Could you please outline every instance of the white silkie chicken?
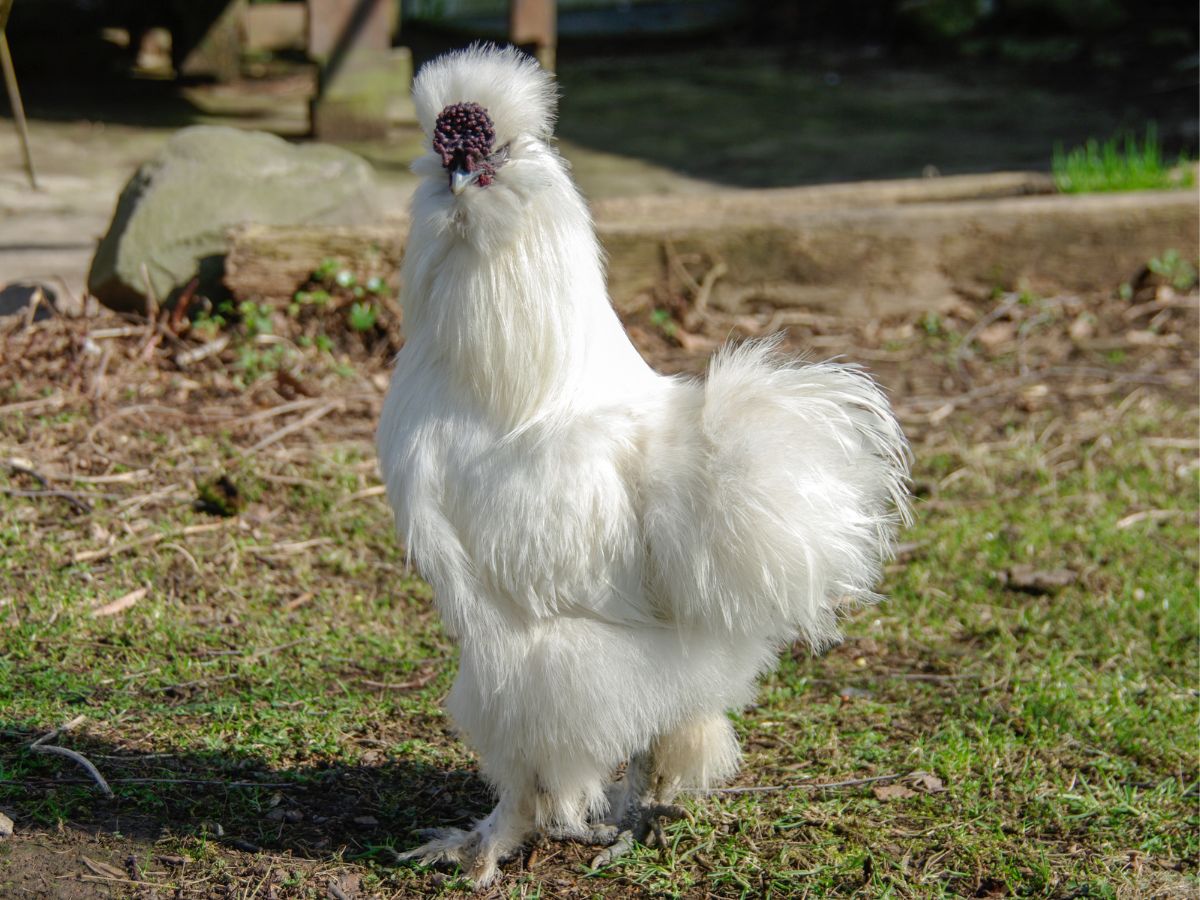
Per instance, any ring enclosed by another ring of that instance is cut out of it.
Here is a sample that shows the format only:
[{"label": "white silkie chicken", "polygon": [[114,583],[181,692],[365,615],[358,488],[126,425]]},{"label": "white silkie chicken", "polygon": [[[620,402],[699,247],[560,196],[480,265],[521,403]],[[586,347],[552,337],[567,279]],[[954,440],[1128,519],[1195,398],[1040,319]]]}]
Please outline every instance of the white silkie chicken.
[{"label": "white silkie chicken", "polygon": [[907,445],[880,389],[856,367],[828,363],[804,365],[780,357],[768,341],[718,352],[704,382],[660,375],[648,366],[629,341],[607,297],[600,249],[585,205],[551,139],[556,95],[552,77],[514,50],[476,47],[441,57],[422,68],[414,87],[416,110],[431,145],[412,169],[424,178],[413,199],[411,231],[402,271],[405,333],[378,432],[382,475],[408,552],[432,587],[445,627],[461,646],[459,671],[446,705],[499,799],[493,811],[470,830],[447,829],[406,857],[462,864],[478,887],[495,880],[499,863],[537,834],[609,845],[594,864],[607,863],[658,832],[658,819],[681,814],[671,802],[682,789],[705,789],[735,773],[741,752],[726,712],[751,702],[758,676],[772,667],[779,649],[798,637],[819,650],[837,639],[839,607],[870,598],[898,522],[906,516]]}]

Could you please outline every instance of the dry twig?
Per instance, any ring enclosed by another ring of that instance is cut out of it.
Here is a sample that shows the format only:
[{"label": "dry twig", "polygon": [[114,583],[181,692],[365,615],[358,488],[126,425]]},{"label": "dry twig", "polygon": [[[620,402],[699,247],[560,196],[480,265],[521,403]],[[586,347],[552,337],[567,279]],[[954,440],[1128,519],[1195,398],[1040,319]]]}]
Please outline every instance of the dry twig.
[{"label": "dry twig", "polygon": [[117,614],[131,607],[147,595],[148,589],[144,587],[130,592],[111,602],[95,609],[91,612],[93,617],[104,617]]},{"label": "dry twig", "polygon": [[223,521],[185,527],[177,532],[166,534],[152,534],[140,539],[99,549],[74,553],[67,564],[74,564],[101,560],[129,551],[152,546],[164,540],[217,530],[224,527],[226,523]]},{"label": "dry twig", "polygon": [[175,360],[177,366],[183,369],[223,351],[230,344],[230,337],[223,334],[210,341],[190,350],[185,351],[176,355]]},{"label": "dry twig", "polygon": [[363,679],[361,683],[366,686],[383,690],[407,690],[423,688],[434,680],[437,676],[437,670],[432,670],[415,678],[403,682],[391,683]]},{"label": "dry twig", "polygon": [[302,430],[334,410],[342,408],[343,404],[342,400],[338,399],[326,403],[310,412],[302,418],[283,427],[259,441],[247,450],[247,454],[255,453],[279,441],[291,434]]},{"label": "dry twig", "polygon": [[989,325],[997,321],[1017,306],[1020,302],[1022,294],[1011,292],[1006,296],[1005,300],[975,322],[955,349],[951,361],[956,374],[969,386],[973,380],[963,367],[963,358],[975,356],[971,347],[976,337]]},{"label": "dry twig", "polygon": [[63,756],[77,763],[86,771],[106,798],[113,799],[114,795],[110,787],[96,767],[83,755],[73,750],[46,743],[62,733],[71,729],[83,721],[86,716],[80,715],[66,724],[55,729],[31,743],[29,747],[31,752],[43,754],[50,754]]},{"label": "dry twig", "polygon": [[[249,789],[253,788],[276,789],[303,787],[294,782],[285,782],[226,781],[217,779],[160,778],[126,777],[111,779],[111,783],[137,785],[148,784],[210,786],[225,788]],[[82,784],[93,783],[87,779],[77,778],[52,779],[54,784]],[[34,783],[37,779],[0,779],[0,784],[9,785],[18,785]]]},{"label": "dry twig", "polygon": [[884,775],[834,782],[822,782],[803,781],[789,785],[777,785],[719,788],[710,792],[726,794],[765,793],[794,789],[822,790],[858,786],[872,783],[902,779],[914,779],[929,774],[919,770],[909,773],[892,773]]},{"label": "dry twig", "polygon": [[1116,530],[1123,530],[1144,521],[1159,522],[1187,514],[1186,510],[1154,509],[1132,513],[1118,520],[1115,524]]},{"label": "dry twig", "polygon": [[75,493],[63,490],[51,489],[49,485],[49,480],[46,476],[35,470],[12,460],[6,460],[5,464],[13,472],[27,475],[33,478],[41,485],[41,489],[32,491],[4,488],[0,488],[0,492],[11,496],[26,497],[57,497],[65,500],[78,511],[87,514],[92,512],[92,506]]}]

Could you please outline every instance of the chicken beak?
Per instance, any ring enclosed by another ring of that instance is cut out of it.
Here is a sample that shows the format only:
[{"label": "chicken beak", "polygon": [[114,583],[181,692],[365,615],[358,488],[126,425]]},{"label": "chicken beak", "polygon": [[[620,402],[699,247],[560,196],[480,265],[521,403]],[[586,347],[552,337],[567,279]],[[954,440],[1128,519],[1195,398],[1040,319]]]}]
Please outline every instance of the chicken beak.
[{"label": "chicken beak", "polygon": [[474,183],[479,177],[482,171],[478,170],[473,172],[469,172],[457,166],[450,170],[449,179],[449,187],[453,194],[458,195],[468,186]]}]

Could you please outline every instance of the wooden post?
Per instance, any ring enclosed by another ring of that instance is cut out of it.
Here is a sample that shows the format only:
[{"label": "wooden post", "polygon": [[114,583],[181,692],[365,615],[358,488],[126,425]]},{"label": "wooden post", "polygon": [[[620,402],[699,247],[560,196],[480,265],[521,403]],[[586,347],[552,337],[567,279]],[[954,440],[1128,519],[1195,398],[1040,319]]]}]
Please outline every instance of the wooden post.
[{"label": "wooden post", "polygon": [[410,58],[405,54],[392,52],[391,37],[396,25],[397,4],[388,0],[308,0],[308,53],[320,67],[318,92],[311,105],[312,132],[317,138],[347,140],[381,138],[386,135],[389,101],[407,88],[404,66]]},{"label": "wooden post", "polygon": [[236,82],[241,75],[241,19],[249,0],[172,0],[169,7],[172,12],[172,51],[173,61],[179,74],[187,76],[211,77],[223,83]]},{"label": "wooden post", "polygon": [[553,72],[556,62],[556,0],[510,0],[509,9],[509,38],[511,43],[519,47],[532,47],[535,56],[544,68]]},{"label": "wooden post", "polygon": [[6,33],[6,26],[14,0],[0,0],[0,61],[7,92],[19,138],[25,167],[32,189],[37,190],[38,186],[29,143],[27,124]]}]

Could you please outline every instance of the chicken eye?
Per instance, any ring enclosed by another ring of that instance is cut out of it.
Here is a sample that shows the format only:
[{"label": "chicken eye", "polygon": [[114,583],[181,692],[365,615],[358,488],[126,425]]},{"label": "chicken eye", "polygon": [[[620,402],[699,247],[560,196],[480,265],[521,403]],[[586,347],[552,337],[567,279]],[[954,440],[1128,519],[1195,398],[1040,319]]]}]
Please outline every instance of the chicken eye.
[{"label": "chicken eye", "polygon": [[497,150],[488,157],[486,161],[493,169],[497,169],[506,162],[508,162],[510,145],[507,144]]}]

